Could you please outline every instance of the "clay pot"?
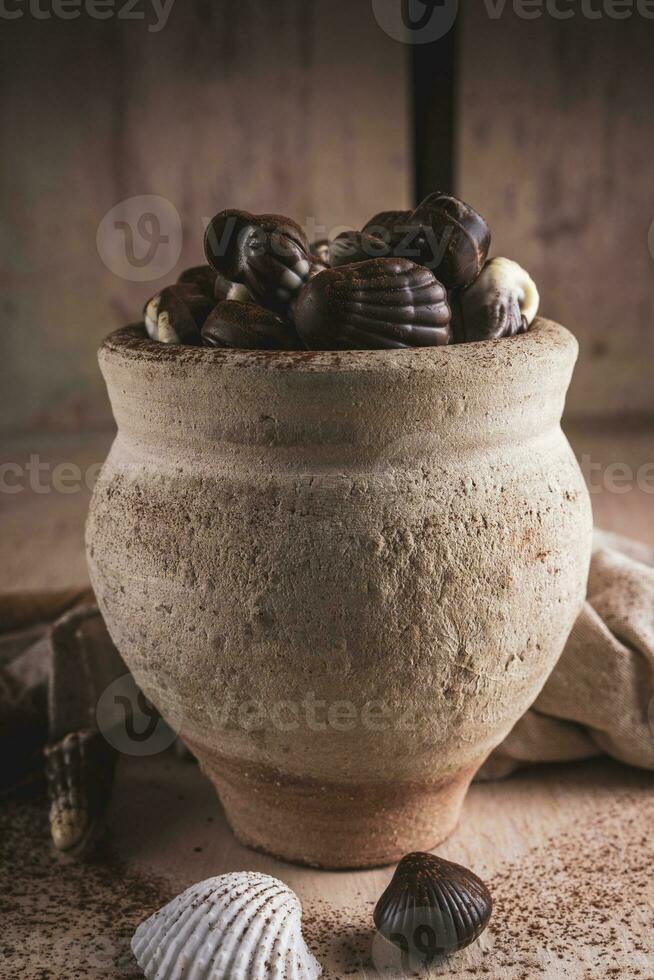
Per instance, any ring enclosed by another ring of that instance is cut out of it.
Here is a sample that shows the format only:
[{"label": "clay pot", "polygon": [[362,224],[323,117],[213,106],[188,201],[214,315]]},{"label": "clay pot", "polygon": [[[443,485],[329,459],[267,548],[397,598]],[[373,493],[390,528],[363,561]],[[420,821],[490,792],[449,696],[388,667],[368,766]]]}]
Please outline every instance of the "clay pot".
[{"label": "clay pot", "polygon": [[431,849],[452,832],[473,773],[535,699],[560,654],[584,599],[591,544],[591,508],[582,475],[559,424],[578,344],[564,327],[539,319],[529,333],[504,340],[425,349],[322,352],[237,351],[164,346],[148,341],[140,325],[110,335],[99,354],[119,432],[93,494],[86,532],[91,579],[112,637],[146,694],[178,729],[215,785],[239,840],[292,861],[328,867],[363,867],[392,862],[408,851]]}]

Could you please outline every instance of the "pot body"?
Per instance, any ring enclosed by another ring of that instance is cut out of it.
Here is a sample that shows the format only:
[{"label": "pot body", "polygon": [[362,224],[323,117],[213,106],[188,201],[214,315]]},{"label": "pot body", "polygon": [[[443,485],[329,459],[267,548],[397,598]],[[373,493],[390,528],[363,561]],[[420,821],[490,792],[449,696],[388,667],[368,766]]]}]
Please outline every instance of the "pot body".
[{"label": "pot body", "polygon": [[99,355],[119,432],[94,491],[87,527],[87,552],[93,586],[112,637],[145,693],[180,733],[216,786],[231,824],[240,840],[293,861],[334,867],[386,864],[410,850],[431,848],[452,831],[472,775],[537,696],[559,656],[584,599],[591,544],[591,510],[583,478],[559,423],[577,351],[576,340],[561,326],[539,319],[529,333],[511,339],[433,349],[304,353],[205,350],[152,344],[138,326],[108,337]]}]

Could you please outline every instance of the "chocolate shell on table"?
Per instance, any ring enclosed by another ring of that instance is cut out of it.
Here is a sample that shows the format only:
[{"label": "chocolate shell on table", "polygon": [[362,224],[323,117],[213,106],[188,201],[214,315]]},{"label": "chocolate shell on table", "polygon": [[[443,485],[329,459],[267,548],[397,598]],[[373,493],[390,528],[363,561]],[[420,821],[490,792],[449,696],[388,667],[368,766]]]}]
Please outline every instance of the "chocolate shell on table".
[{"label": "chocolate shell on table", "polygon": [[276,878],[253,872],[236,872],[208,879],[192,886],[139,926],[132,940],[132,951],[147,980],[292,980],[316,980],[323,970],[306,945],[301,932],[301,906],[296,894]]},{"label": "chocolate shell on table", "polygon": [[185,282],[167,287],[150,299],[144,307],[144,324],[150,338],[161,343],[172,344],[199,345],[201,341],[200,330],[206,318],[217,302],[213,295],[202,291],[195,283]]},{"label": "chocolate shell on table", "polygon": [[302,345],[293,324],[271,311],[252,303],[227,300],[217,305],[207,319],[202,330],[202,339],[205,346],[225,348],[274,350],[301,350]]},{"label": "chocolate shell on table", "polygon": [[274,309],[283,308],[307,280],[312,262],[306,237],[299,224],[286,216],[271,214],[255,215],[245,211],[227,210],[216,215],[208,225],[205,235],[205,254],[210,265],[227,280],[245,285],[257,302]]},{"label": "chocolate shell on table", "polygon": [[57,850],[67,856],[78,858],[87,853],[97,838],[103,826],[106,809],[111,795],[116,753],[99,731],[90,729],[70,733],[57,742],[47,745],[44,750],[46,778],[50,803],[49,819],[52,840]]},{"label": "chocolate shell on table", "polygon": [[530,275],[517,263],[507,258],[497,257],[487,262],[477,280],[468,288],[459,292],[452,302],[454,336],[457,343],[503,338],[526,332],[537,315],[540,300],[537,287]]},{"label": "chocolate shell on table", "polygon": [[401,860],[390,883],[376,905],[373,916],[376,928],[387,940],[426,965],[437,956],[449,954],[464,948],[476,940],[488,925],[492,912],[492,897],[486,885],[470,870],[460,865],[446,861],[429,853],[415,852],[407,855]]},{"label": "chocolate shell on table", "polygon": [[307,347],[316,350],[400,348],[443,345],[450,341],[450,311],[445,290],[430,271],[406,259],[380,258],[324,271],[309,282],[302,291],[294,308],[295,322],[298,333]]},{"label": "chocolate shell on table", "polygon": [[[411,233],[406,243],[407,255],[431,269],[442,283],[450,290],[468,286],[478,277],[486,261],[491,241],[491,233],[486,221],[469,205],[454,196],[436,192],[427,197],[411,215],[408,220]],[[400,254],[396,248],[395,254]]]}]

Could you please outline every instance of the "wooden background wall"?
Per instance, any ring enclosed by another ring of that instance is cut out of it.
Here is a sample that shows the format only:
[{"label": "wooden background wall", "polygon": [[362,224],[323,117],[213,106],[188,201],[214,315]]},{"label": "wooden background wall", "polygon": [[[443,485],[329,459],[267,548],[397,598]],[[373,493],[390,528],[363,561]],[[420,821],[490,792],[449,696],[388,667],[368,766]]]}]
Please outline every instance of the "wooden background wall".
[{"label": "wooden background wall", "polygon": [[202,221],[226,206],[281,212],[331,226],[347,223],[357,227],[383,206],[405,207],[410,203],[409,48],[390,39],[374,22],[369,4],[342,0],[177,0],[166,28],[153,34],[139,21],[37,21],[28,17],[0,23],[0,116],[5,143],[0,158],[0,192],[5,220],[0,245],[2,331],[1,386],[6,403],[0,426],[14,430],[98,428],[112,423],[95,355],[101,337],[134,318],[160,283],[127,282],[103,265],[96,248],[96,232],[103,215],[121,200],[137,195],[161,195],[174,204],[182,219],[184,249],[172,275],[202,258]]},{"label": "wooden background wall", "polygon": [[568,403],[569,414],[579,416],[654,414],[654,257],[647,242],[654,217],[654,21],[635,16],[628,20],[574,18],[562,21],[546,16],[529,22],[516,17],[509,2],[501,19],[489,19],[484,2],[467,3],[460,14],[457,169],[459,190],[488,218],[494,233],[493,252],[517,258],[531,271],[541,290],[543,311],[567,325],[580,339],[581,353]]},{"label": "wooden background wall", "polygon": [[[4,143],[0,158],[0,195],[3,201],[0,265],[2,431],[106,429],[112,422],[94,354],[101,336],[137,315],[145,298],[184,267],[201,259],[202,221],[225,206],[280,210],[330,226],[361,223],[378,208],[410,204],[413,172],[411,126],[411,47],[390,39],[376,24],[369,0],[176,0],[168,25],[156,34],[139,21],[37,20],[28,16],[0,24],[0,118]],[[518,258],[531,270],[541,287],[544,311],[568,324],[581,339],[582,353],[569,403],[571,415],[654,413],[654,388],[650,379],[654,354],[654,262],[647,243],[654,212],[652,111],[654,21],[527,20],[517,19],[508,2],[500,19],[490,20],[485,2],[462,2],[457,27],[458,66],[454,116],[456,189],[487,216],[494,230],[494,251]],[[181,254],[174,268],[162,278],[142,283],[120,277],[102,262],[95,238],[102,217],[120,201],[142,195],[159,195],[171,202],[181,218]]]}]

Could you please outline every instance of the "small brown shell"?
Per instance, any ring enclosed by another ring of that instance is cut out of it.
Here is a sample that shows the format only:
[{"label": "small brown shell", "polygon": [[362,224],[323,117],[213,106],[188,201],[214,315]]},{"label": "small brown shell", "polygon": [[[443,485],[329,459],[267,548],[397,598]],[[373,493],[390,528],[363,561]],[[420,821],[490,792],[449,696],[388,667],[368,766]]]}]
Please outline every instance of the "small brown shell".
[{"label": "small brown shell", "polygon": [[448,344],[450,337],[450,311],[445,290],[430,271],[405,259],[379,258],[324,271],[311,280],[299,295],[294,311],[297,330],[304,343],[312,350],[402,348]]},{"label": "small brown shell", "polygon": [[87,853],[102,827],[104,816],[111,794],[116,756],[115,751],[98,731],[88,729],[69,734],[58,742],[46,746],[45,751],[46,776],[50,801],[50,827],[52,840],[58,851],[77,858]]},{"label": "small brown shell", "polygon": [[302,346],[293,325],[272,312],[252,303],[232,301],[224,301],[216,306],[203,326],[202,337],[205,346],[224,348],[277,350],[297,350]]},{"label": "small brown shell", "polygon": [[488,925],[492,912],[492,897],[486,885],[471,871],[460,865],[449,862],[428,853],[415,852],[405,856],[400,862],[389,885],[378,901],[373,915],[376,928],[386,939],[426,965],[437,956],[451,953],[464,948],[476,940]]},{"label": "small brown shell", "polygon": [[205,253],[211,266],[227,280],[244,284],[258,302],[273,309],[283,309],[307,280],[311,264],[307,239],[301,227],[293,220],[284,216],[271,214],[256,215],[243,211],[226,210],[216,215],[207,228],[205,236]]},{"label": "small brown shell", "polygon": [[216,300],[214,296],[200,290],[195,284],[186,282],[166,287],[147,302],[144,308],[144,323],[149,336],[156,341],[169,344],[199,345],[201,341],[200,330],[206,318],[215,305]]}]

